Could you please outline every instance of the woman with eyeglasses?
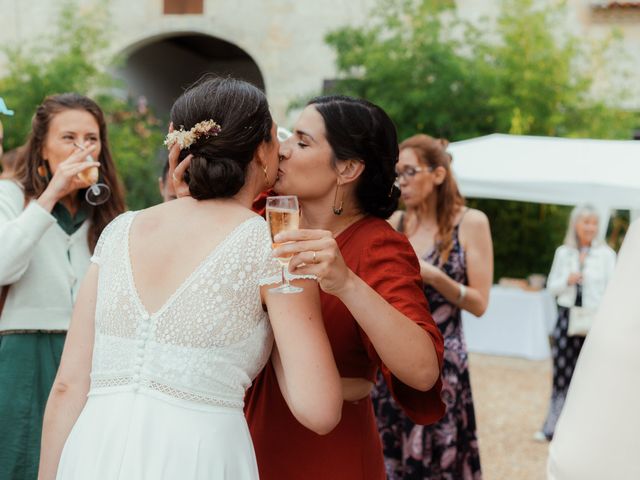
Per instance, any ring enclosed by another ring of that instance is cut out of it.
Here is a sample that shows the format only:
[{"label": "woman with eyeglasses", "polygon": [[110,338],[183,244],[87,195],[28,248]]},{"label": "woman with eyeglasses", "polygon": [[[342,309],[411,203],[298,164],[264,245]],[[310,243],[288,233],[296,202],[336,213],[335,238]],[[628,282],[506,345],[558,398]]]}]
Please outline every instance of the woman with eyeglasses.
[{"label": "woman with eyeglasses", "polygon": [[397,178],[406,212],[396,211],[390,221],[395,228],[407,236],[420,261],[423,290],[431,309],[432,315],[444,337],[445,348],[442,379],[443,383],[442,398],[447,407],[446,415],[437,423],[429,426],[416,425],[404,414],[390,394],[384,382],[379,381],[372,396],[384,450],[388,479],[431,479],[479,480],[481,475],[475,416],[468,367],[467,351],[462,329],[461,316],[462,308],[480,317],[486,309],[493,275],[493,251],[488,219],[483,213],[466,207],[451,170],[451,157],[446,151],[447,142],[422,134],[409,138],[400,144],[399,161],[396,168]]}]

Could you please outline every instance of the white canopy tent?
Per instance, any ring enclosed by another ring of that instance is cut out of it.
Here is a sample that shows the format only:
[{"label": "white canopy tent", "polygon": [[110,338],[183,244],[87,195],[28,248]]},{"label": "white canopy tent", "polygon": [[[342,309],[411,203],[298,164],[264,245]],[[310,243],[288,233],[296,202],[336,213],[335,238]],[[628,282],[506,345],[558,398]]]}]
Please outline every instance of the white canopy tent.
[{"label": "white canopy tent", "polygon": [[[468,197],[510,200],[569,205],[589,203],[599,210],[604,225],[613,209],[640,210],[640,141],[590,140],[494,134],[451,144],[448,148],[454,159],[452,165],[462,193]],[[549,356],[548,330],[555,320],[555,303],[547,292],[520,292],[493,286],[489,308],[480,323],[469,312],[463,312],[464,329],[469,351],[541,359]],[[600,233],[604,235],[606,228],[602,228]]]},{"label": "white canopy tent", "polygon": [[477,138],[453,143],[448,148],[454,159],[452,166],[463,195],[467,197],[501,199],[567,205],[590,203],[599,210],[603,219],[607,219],[612,209],[640,210],[640,141],[628,140],[599,140],[493,134]]}]

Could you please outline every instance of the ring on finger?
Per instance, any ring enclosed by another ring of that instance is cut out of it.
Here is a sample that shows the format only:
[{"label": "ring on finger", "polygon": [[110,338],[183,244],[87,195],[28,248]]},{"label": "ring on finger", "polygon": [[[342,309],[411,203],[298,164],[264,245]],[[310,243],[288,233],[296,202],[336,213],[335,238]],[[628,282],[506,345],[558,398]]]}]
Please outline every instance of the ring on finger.
[{"label": "ring on finger", "polygon": [[318,262],[316,252],[317,251],[313,251],[313,253],[312,262],[315,264],[319,263]]},{"label": "ring on finger", "polygon": [[179,180],[177,178],[174,172],[172,175],[172,178],[175,183],[176,182]]}]

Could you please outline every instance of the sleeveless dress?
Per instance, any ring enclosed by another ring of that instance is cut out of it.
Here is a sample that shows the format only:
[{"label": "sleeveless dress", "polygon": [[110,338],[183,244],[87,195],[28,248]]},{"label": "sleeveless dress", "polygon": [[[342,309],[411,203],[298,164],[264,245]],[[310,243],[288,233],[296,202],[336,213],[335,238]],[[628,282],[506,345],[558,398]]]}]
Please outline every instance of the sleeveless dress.
[{"label": "sleeveless dress", "polygon": [[[425,285],[423,289],[433,316],[444,338],[444,358],[442,376],[443,385],[442,396],[447,408],[444,417],[437,423],[427,426],[417,425],[408,418],[389,393],[384,382],[379,379],[372,396],[385,456],[385,464],[389,480],[478,480],[482,478],[476,430],[476,422],[468,366],[468,353],[463,333],[460,308],[446,300],[440,293],[429,285]],[[464,251],[459,240],[459,223],[453,230],[453,245],[449,257],[442,268],[447,275],[458,283],[467,284],[466,263]],[[422,259],[434,265],[438,265],[438,252],[435,248]]]},{"label": "sleeveless dress", "polygon": [[147,312],[136,290],[132,273],[128,245],[129,231],[136,212],[129,212],[120,216],[104,230],[92,260],[100,266],[95,321],[95,334],[90,389],[86,404],[66,441],[58,468],[57,479],[94,479],[179,480],[206,479],[255,480],[258,474],[253,447],[243,412],[243,398],[246,390],[269,359],[273,342],[273,334],[258,291],[264,279],[278,278],[279,265],[271,255],[271,243],[265,220],[256,216],[243,222],[219,243],[156,313]]}]

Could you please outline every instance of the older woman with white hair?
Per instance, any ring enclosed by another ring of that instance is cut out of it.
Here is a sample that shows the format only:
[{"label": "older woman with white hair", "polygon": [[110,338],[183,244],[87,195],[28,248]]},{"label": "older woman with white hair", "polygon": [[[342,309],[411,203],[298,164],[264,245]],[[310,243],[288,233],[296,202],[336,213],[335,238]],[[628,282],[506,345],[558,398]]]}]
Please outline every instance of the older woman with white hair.
[{"label": "older woman with white hair", "polygon": [[562,410],[573,372],[587,332],[590,320],[597,310],[615,266],[616,254],[598,235],[600,226],[598,213],[592,206],[584,205],[573,209],[564,243],[556,251],[547,283],[547,289],[557,298],[558,310],[558,319],[552,335],[553,339],[552,353],[553,361],[553,385],[549,409],[542,430],[535,433],[535,438],[542,441],[553,438],[556,423]]}]

